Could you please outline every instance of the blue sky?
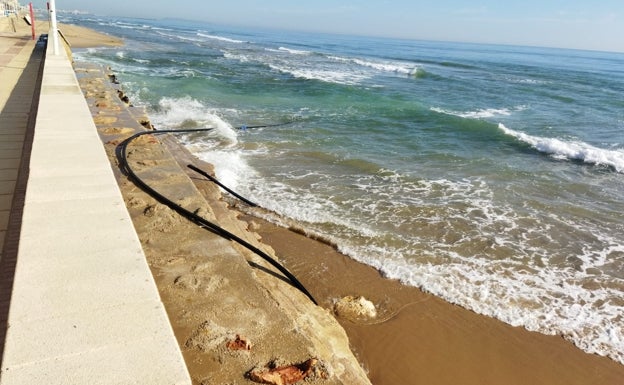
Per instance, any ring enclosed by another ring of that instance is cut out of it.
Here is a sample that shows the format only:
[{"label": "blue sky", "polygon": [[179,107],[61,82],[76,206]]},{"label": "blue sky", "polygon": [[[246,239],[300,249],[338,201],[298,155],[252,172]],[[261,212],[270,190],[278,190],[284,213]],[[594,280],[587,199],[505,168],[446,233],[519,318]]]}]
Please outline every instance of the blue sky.
[{"label": "blue sky", "polygon": [[[270,27],[284,29],[433,40],[511,44],[616,51],[624,52],[624,0],[526,0],[522,1],[466,0],[442,0],[432,1],[410,0],[387,1],[357,0],[346,1],[334,0],[295,1],[275,0],[227,0],[223,1],[193,0],[156,1],[150,0],[56,0],[56,8],[66,10],[83,10],[102,15],[156,18],[173,17],[206,21],[219,24]],[[33,5],[43,7],[45,2],[38,5],[36,0]]]}]

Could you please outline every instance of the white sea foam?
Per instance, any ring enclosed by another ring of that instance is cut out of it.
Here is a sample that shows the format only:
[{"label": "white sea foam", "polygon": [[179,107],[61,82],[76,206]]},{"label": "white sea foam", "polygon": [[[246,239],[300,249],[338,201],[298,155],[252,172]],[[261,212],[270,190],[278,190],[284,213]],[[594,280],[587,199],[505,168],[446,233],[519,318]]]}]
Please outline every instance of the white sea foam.
[{"label": "white sea foam", "polygon": [[297,78],[312,80],[318,80],[330,83],[349,85],[356,85],[375,76],[380,72],[402,74],[413,76],[419,74],[420,67],[408,63],[388,62],[377,62],[351,58],[344,58],[332,56],[316,55],[311,51],[297,50],[285,47],[279,47],[278,49],[266,48],[260,51],[251,51],[241,52],[223,51],[224,57],[240,61],[241,63],[252,62],[257,62],[267,66],[276,71],[292,75]]},{"label": "white sea foam", "polygon": [[378,61],[366,60],[355,58],[348,58],[336,56],[329,56],[328,58],[332,60],[344,63],[352,63],[364,67],[373,69],[380,72],[398,73],[408,75],[416,75],[421,67],[412,63],[397,62],[391,61]]},{"label": "white sea foam", "polygon": [[140,26],[136,25],[127,24],[123,23],[114,23],[114,25],[116,28],[127,29],[137,29],[141,28]]},{"label": "white sea foam", "polygon": [[511,83],[521,84],[538,85],[543,85],[548,84],[548,82],[543,80],[534,79],[528,78],[523,78],[507,77],[505,80]]},{"label": "white sea foam", "polygon": [[599,148],[580,141],[566,141],[554,138],[549,138],[529,135],[525,133],[513,130],[508,128],[502,124],[498,124],[499,129],[508,135],[528,144],[537,150],[559,159],[577,160],[588,164],[601,165],[611,167],[620,173],[624,173],[624,149],[620,149],[612,150]]},{"label": "white sea foam", "polygon": [[[196,142],[188,148],[199,158],[215,166],[215,173],[218,180],[231,189],[240,193],[244,194],[243,190],[241,190],[243,178],[240,177],[254,175],[255,171],[251,168],[245,160],[243,152],[239,150],[228,148],[216,145],[212,145],[206,141],[199,143]],[[250,196],[249,199],[255,199]]]},{"label": "white sea foam", "polygon": [[297,189],[290,185],[261,175],[250,165],[251,159],[259,157],[266,153],[264,149],[250,150],[243,150],[237,146],[223,147],[207,141],[194,141],[190,149],[199,158],[214,165],[217,178],[229,187],[267,209],[284,214],[288,217],[304,223],[332,222],[336,220],[332,213],[332,209],[337,209],[331,203],[308,190]]},{"label": "white sea foam", "polygon": [[[116,51],[114,55],[104,56],[95,54],[101,52],[101,49],[95,48],[89,48],[84,51],[77,51],[73,53],[74,59],[78,61],[88,61],[100,64],[104,66],[114,68],[114,71],[118,74],[128,73],[147,74],[155,74],[165,76],[177,75],[171,67],[161,67],[151,68],[145,65],[151,63],[148,59],[127,58],[127,51]],[[177,74],[184,76],[183,74]],[[128,63],[130,62],[135,64]]]},{"label": "white sea foam", "polygon": [[210,109],[199,101],[189,97],[177,98],[164,97],[159,102],[159,109],[150,115],[155,125],[160,128],[165,129],[181,129],[191,124],[193,128],[213,128],[216,134],[230,145],[237,143],[237,135],[235,130],[226,122],[220,117],[214,109]]},{"label": "white sea foam", "polygon": [[366,67],[372,68],[379,71],[386,72],[390,72],[411,75],[415,74],[418,68],[418,67],[412,64],[401,64],[389,62],[375,62],[358,59],[353,59],[353,62],[359,65]]},{"label": "white sea foam", "polygon": [[221,36],[208,34],[199,32],[196,35],[204,38],[221,41],[231,43],[240,44],[242,43],[246,43],[246,41],[229,38]]},{"label": "white sea foam", "polygon": [[183,36],[179,34],[162,32],[163,31],[172,31],[170,30],[162,29],[164,30],[156,30],[155,32],[160,35],[166,37],[177,40],[187,41],[194,42],[201,42],[205,40],[194,37]]},{"label": "white sea foam", "polygon": [[174,29],[159,27],[154,26],[150,26],[151,29],[158,31],[174,31]]},{"label": "white sea foam", "polygon": [[[142,59],[127,57],[127,55],[126,51],[119,51],[115,53],[115,56],[120,59],[126,59],[126,58],[130,60],[141,64],[145,64],[150,63],[150,60]],[[96,52],[97,51],[88,51],[88,53],[92,54]]]},{"label": "white sea foam", "polygon": [[242,54],[237,54],[225,51],[222,51],[223,55],[226,59],[237,60],[242,63],[250,62],[250,58],[246,55]]},{"label": "white sea foam", "polygon": [[319,80],[324,82],[348,85],[353,85],[358,84],[363,80],[367,78],[367,76],[357,73],[346,71],[340,71],[336,69],[309,68],[301,67],[296,67],[284,64],[281,65],[277,64],[269,64],[270,68],[280,72],[289,74],[297,78],[312,80]]},{"label": "white sea foam", "polygon": [[512,108],[496,108],[480,109],[473,111],[457,111],[449,110],[437,107],[431,107],[430,110],[436,112],[448,115],[451,115],[463,118],[478,119],[485,119],[500,116],[509,116],[516,112],[526,109],[526,106],[519,106]]},{"label": "white sea foam", "polygon": [[222,51],[225,58],[238,61],[242,63],[257,62],[267,66],[273,70],[282,73],[290,75],[296,78],[311,80],[316,80],[331,83],[350,85],[358,84],[367,77],[363,74],[347,70],[343,71],[340,67],[325,66],[314,61],[310,63],[303,61],[295,61],[270,54],[272,52],[283,52],[272,49],[264,49],[268,54],[264,54],[261,52],[251,52],[243,53],[226,51]]},{"label": "white sea foam", "polygon": [[312,53],[313,52],[302,50],[297,50],[284,47],[279,47],[278,51],[282,51],[287,52],[291,54],[300,55],[308,55]]}]

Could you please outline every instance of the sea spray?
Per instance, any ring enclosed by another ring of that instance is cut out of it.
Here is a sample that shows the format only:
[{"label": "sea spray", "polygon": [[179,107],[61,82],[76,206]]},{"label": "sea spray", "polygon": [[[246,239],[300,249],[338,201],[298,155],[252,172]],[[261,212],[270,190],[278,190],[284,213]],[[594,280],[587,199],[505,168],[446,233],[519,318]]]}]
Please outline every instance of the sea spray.
[{"label": "sea spray", "polygon": [[218,115],[217,111],[210,109],[197,100],[190,97],[185,97],[179,99],[164,97],[158,102],[158,109],[151,114],[153,121],[157,126],[172,129],[199,128],[197,127],[213,128],[224,141],[229,145],[233,145],[237,143],[237,136],[236,132],[230,124],[226,122]]}]

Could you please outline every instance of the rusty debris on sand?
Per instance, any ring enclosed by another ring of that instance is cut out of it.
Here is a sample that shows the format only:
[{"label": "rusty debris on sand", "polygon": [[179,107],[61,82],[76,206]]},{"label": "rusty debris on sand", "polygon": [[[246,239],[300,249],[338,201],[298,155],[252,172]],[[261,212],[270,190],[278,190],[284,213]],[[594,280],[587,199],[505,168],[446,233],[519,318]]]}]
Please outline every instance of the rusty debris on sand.
[{"label": "rusty debris on sand", "polygon": [[259,370],[253,370],[249,372],[249,377],[252,381],[265,384],[280,385],[287,385],[294,384],[304,379],[313,373],[319,361],[315,358],[312,358],[302,363],[274,368],[267,368]]},{"label": "rusty debris on sand", "polygon": [[252,347],[251,343],[245,337],[241,337],[241,336],[237,334],[235,339],[227,342],[226,347],[230,350],[243,350],[250,351]]}]

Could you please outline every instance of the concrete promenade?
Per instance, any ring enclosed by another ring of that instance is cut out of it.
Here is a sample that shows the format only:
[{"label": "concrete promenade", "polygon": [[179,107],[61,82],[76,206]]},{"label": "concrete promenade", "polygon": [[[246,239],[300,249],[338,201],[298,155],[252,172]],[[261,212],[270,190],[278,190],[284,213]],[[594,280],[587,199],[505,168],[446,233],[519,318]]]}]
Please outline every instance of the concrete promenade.
[{"label": "concrete promenade", "polygon": [[[74,72],[64,50],[57,56],[33,42],[0,36],[0,206],[1,274],[1,322],[5,322],[0,384],[191,384],[190,378],[143,252]],[[40,60],[45,60],[39,91],[37,79]]]},{"label": "concrete promenade", "polygon": [[27,128],[31,119],[34,124],[33,103],[35,91],[38,87],[38,75],[43,54],[43,48],[35,49],[35,43],[30,37],[13,35],[0,37],[0,260],[1,262],[5,244],[13,200],[18,178],[24,144],[26,140]]}]

